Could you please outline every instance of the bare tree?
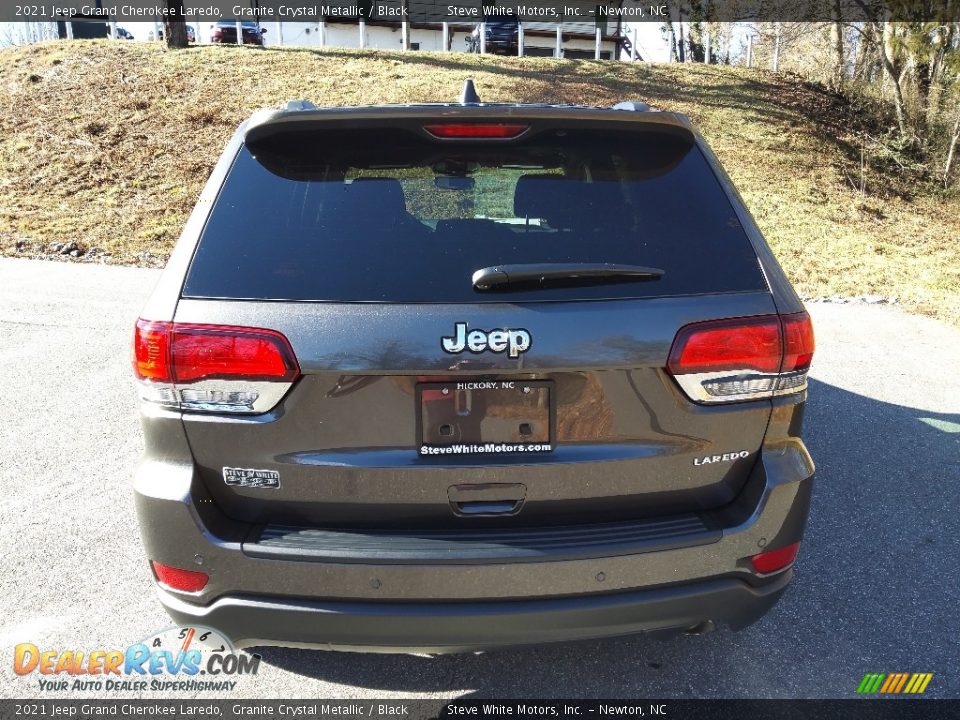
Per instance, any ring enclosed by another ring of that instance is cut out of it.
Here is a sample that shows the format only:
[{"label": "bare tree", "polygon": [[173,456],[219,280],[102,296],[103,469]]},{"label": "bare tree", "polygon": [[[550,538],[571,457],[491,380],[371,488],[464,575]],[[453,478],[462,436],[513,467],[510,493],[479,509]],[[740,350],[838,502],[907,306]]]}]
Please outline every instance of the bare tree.
[{"label": "bare tree", "polygon": [[877,34],[881,37],[881,41],[877,43],[881,63],[893,87],[895,115],[901,137],[906,137],[909,133],[909,126],[901,79],[902,68],[896,64],[896,46],[897,42],[895,24],[888,22],[883,22],[881,27],[876,30]]},{"label": "bare tree", "polygon": [[679,62],[679,57],[677,53],[677,40],[675,28],[672,20],[664,23],[664,29],[668,36],[668,41],[670,45],[670,55],[669,62]]},{"label": "bare tree", "polygon": [[833,9],[833,21],[831,24],[831,44],[833,52],[833,64],[831,76],[831,86],[836,87],[842,85],[845,73],[844,35],[843,30],[841,5],[840,0],[834,0]]},{"label": "bare tree", "polygon": [[166,45],[168,49],[173,49],[188,48],[188,43],[186,27],[184,16],[184,7],[183,0],[165,0],[165,4],[168,10],[168,14],[164,22],[164,32]]},{"label": "bare tree", "polygon": [[956,152],[957,145],[960,140],[960,102],[958,102],[956,118],[954,124],[944,169],[943,178],[944,187],[949,187],[952,168]]},{"label": "bare tree", "polygon": [[862,27],[854,25],[854,30],[859,31],[856,40],[856,51],[854,61],[852,78],[854,82],[864,84],[873,83],[878,66],[878,51],[874,23],[865,23]]}]

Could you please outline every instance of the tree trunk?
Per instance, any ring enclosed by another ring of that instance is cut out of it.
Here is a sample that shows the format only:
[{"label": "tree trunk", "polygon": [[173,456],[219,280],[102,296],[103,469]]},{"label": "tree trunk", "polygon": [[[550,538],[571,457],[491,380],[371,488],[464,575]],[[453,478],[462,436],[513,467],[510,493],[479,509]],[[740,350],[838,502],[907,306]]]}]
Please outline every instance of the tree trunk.
[{"label": "tree trunk", "polygon": [[854,83],[873,83],[873,72],[876,62],[874,58],[876,57],[874,27],[874,23],[865,23],[859,37],[854,63],[853,76]]},{"label": "tree trunk", "polygon": [[943,180],[945,188],[949,186],[949,182],[953,163],[955,156],[957,144],[960,139],[960,105],[958,105],[957,116],[953,129],[951,140],[945,165]]},{"label": "tree trunk", "polygon": [[676,33],[673,22],[671,21],[666,23],[668,27],[670,47],[670,62],[678,62],[679,58],[677,50],[677,42]]},{"label": "tree trunk", "polygon": [[834,0],[833,7],[833,21],[831,24],[831,45],[833,56],[833,66],[831,74],[831,85],[836,88],[841,85],[844,77],[845,63],[841,4],[840,0]]},{"label": "tree trunk", "polygon": [[908,133],[908,125],[906,116],[905,103],[899,74],[891,58],[893,47],[893,27],[891,23],[885,21],[882,25],[882,40],[877,43],[881,63],[893,87],[895,114],[901,137],[906,137]]},{"label": "tree trunk", "polygon": [[165,42],[168,49],[174,49],[187,48],[188,46],[186,27],[184,19],[184,7],[183,0],[165,0],[165,3],[170,13],[164,23]]},{"label": "tree trunk", "polygon": [[779,72],[781,47],[781,25],[778,21],[773,23],[774,40],[773,55],[772,57],[771,68],[774,73]]}]

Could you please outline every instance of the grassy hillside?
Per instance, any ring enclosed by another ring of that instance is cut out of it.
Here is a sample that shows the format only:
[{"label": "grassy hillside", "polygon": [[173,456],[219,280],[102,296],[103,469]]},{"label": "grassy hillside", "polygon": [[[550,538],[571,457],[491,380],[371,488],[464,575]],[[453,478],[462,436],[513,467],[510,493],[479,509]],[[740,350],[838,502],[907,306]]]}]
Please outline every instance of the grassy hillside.
[{"label": "grassy hillside", "polygon": [[788,76],[718,67],[479,57],[462,54],[394,53],[338,49],[322,51],[210,47],[167,53],[156,43],[58,42],[0,52],[0,253],[11,255],[49,251],[51,244],[75,243],[79,251],[121,262],[137,262],[146,252],[164,258],[232,128],[256,108],[300,97],[327,104],[454,100],[465,78],[474,77],[482,97],[487,101],[560,102],[607,105],[622,99],[638,99],[691,116],[719,154],[802,295],[809,297],[874,294],[892,297],[917,310],[960,322],[960,206],[919,193],[896,174],[867,169],[865,196],[852,187],[860,178],[860,153],[854,132],[871,121],[848,107],[841,98]]}]

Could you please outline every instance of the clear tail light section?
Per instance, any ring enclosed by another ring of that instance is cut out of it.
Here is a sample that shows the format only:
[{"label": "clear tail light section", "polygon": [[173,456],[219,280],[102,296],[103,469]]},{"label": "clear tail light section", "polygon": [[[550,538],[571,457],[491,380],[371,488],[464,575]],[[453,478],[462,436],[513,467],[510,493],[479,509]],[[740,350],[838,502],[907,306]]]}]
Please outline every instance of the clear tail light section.
[{"label": "clear tail light section", "polygon": [[281,333],[267,329],[148,321],[140,319],[136,324],[133,352],[134,370],[140,386],[142,400],[184,410],[225,413],[263,413],[274,407],[299,377],[300,370],[289,342]]},{"label": "clear tail light section", "polygon": [[667,369],[690,399],[700,403],[715,403],[745,401],[801,392],[807,388],[807,375],[814,351],[814,334],[809,316],[804,312],[785,316],[773,315],[708,321],[684,326],[677,334],[670,353]]}]

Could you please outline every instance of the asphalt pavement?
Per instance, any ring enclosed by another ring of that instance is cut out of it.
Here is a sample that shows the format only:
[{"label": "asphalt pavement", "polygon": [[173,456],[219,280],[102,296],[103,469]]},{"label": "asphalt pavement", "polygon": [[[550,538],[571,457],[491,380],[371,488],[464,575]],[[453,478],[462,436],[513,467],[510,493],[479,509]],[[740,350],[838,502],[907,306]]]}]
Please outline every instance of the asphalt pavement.
[{"label": "asphalt pavement", "polygon": [[[666,641],[637,637],[463,656],[386,656],[265,648],[259,675],[239,682],[235,696],[276,698],[453,697],[851,697],[866,672],[932,672],[927,697],[960,697],[960,553],[960,329],[884,306],[811,304],[818,342],[804,432],[819,471],[810,520],[793,584],[779,605],[757,624],[738,634],[727,631]],[[159,271],[85,264],[0,259],[0,400],[5,408],[0,438],[0,698],[37,696],[37,676],[16,677],[11,664],[15,644],[25,642],[62,650],[121,649],[170,623],[154,596],[135,521],[130,480],[142,445],[129,362],[131,327]],[[49,694],[55,698],[98,697],[98,693]]]}]

